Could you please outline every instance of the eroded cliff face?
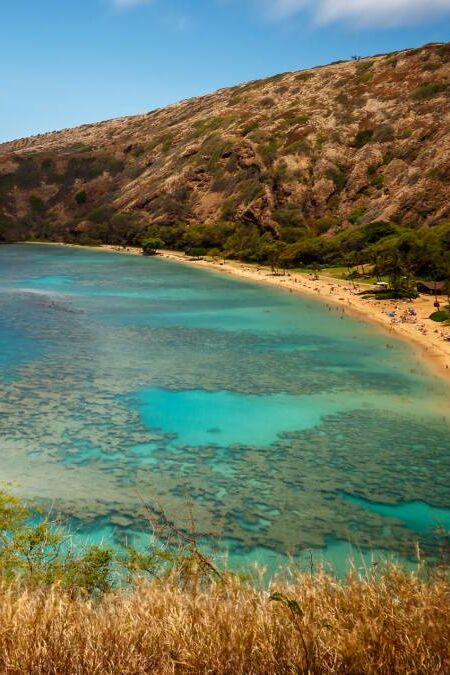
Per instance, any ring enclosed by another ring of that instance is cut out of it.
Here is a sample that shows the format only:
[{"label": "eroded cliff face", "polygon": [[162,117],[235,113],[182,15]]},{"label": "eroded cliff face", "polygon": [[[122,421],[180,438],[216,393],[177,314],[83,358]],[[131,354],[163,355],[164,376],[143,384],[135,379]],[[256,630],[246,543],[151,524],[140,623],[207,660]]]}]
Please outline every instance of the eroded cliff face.
[{"label": "eroded cliff face", "polygon": [[[450,43],[326,66],[307,71],[289,73],[241,85],[144,114],[23,139],[0,145],[0,238],[11,239],[32,235],[59,238],[82,235],[108,239],[115,228],[131,243],[148,224],[176,225],[232,221],[257,224],[261,229],[277,231],[286,214],[324,236],[339,229],[379,220],[431,226],[450,218]],[[133,215],[119,218],[110,224],[113,213]]]}]

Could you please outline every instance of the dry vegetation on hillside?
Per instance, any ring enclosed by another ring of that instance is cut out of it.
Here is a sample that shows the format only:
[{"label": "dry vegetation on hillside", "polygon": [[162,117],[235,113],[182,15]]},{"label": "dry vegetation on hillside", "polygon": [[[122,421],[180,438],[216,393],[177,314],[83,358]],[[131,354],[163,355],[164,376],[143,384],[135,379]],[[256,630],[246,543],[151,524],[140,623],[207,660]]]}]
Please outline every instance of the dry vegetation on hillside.
[{"label": "dry vegetation on hillside", "polygon": [[425,582],[393,568],[380,575],[362,581],[355,573],[346,586],[323,574],[295,578],[286,586],[276,585],[270,590],[255,590],[235,580],[198,589],[194,585],[184,589],[169,582],[143,586],[130,593],[124,592],[105,596],[98,602],[70,597],[57,588],[21,592],[3,587],[0,591],[0,669],[1,673],[53,675],[72,674],[217,673],[230,675],[284,673],[372,673],[391,675],[398,673],[446,674],[450,669],[450,585],[439,577]]},{"label": "dry vegetation on hillside", "polygon": [[48,134],[0,145],[0,237],[7,240],[32,236],[83,242],[97,241],[136,243],[149,225],[169,228],[167,244],[176,245],[181,240],[177,225],[238,223],[262,235],[266,232],[289,243],[314,235],[326,236],[376,221],[401,223],[413,228],[438,224],[450,219],[450,44],[439,44],[383,56],[338,63],[302,72],[292,72],[244,84],[145,114]]}]

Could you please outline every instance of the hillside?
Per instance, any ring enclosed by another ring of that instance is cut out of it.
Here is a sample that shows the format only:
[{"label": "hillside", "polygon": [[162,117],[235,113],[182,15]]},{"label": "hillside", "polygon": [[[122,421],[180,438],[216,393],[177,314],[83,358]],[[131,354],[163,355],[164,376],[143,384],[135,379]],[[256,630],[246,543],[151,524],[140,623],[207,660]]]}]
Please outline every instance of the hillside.
[{"label": "hillside", "polygon": [[391,235],[400,227],[424,232],[439,225],[439,245],[450,248],[450,232],[441,225],[450,219],[450,44],[432,44],[419,49],[339,63],[251,82],[144,114],[18,140],[0,145],[0,239],[8,241],[32,237],[87,243],[94,241],[135,245],[146,232],[172,247],[198,246],[221,249],[234,256],[252,258],[245,253],[264,243],[282,242],[307,263],[324,256],[315,249],[338,234],[339,249],[358,250],[358,231],[368,243],[379,241],[381,234],[366,227],[375,221],[390,225],[381,235]]}]

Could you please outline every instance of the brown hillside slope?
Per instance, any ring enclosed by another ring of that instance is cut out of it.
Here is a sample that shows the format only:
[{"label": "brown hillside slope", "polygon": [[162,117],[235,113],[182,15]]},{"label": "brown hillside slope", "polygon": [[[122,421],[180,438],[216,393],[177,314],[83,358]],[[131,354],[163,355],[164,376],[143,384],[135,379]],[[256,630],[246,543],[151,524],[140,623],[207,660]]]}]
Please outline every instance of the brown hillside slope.
[{"label": "brown hillside slope", "polygon": [[[401,222],[411,226],[432,225],[450,219],[450,44],[432,44],[422,48],[285,74],[233,87],[149,113],[37,136],[0,145],[0,241],[32,236],[73,239],[80,236],[134,243],[147,224],[214,223],[223,220],[257,224],[261,229],[278,231],[281,211],[297,214],[306,229],[321,233],[378,220]],[[134,217],[118,219],[111,225],[112,213],[130,213]]]}]

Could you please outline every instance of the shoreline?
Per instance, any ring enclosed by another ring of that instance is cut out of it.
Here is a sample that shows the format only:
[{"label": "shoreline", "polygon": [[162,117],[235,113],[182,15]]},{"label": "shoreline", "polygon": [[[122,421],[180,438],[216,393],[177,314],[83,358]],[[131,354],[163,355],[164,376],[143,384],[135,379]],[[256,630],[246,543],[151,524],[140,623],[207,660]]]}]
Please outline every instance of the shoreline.
[{"label": "shoreline", "polygon": [[[274,275],[268,267],[252,265],[237,261],[214,261],[210,259],[193,259],[180,252],[163,250],[156,257],[178,263],[230,275],[241,279],[271,286],[297,295],[313,297],[323,302],[332,304],[354,316],[384,329],[387,334],[397,336],[413,345],[422,361],[426,362],[436,376],[450,380],[450,341],[444,339],[444,335],[450,339],[450,326],[444,326],[429,319],[429,315],[434,311],[434,296],[420,295],[415,301],[367,299],[356,294],[367,284],[355,283],[330,277],[323,274],[317,275],[288,271],[284,274]],[[97,247],[89,247],[71,244],[48,242],[52,245],[107,251],[121,254],[142,256],[142,249],[135,247],[123,248],[111,245],[104,245]],[[408,315],[408,307],[414,307],[417,316]],[[446,303],[446,296],[437,296],[442,305]],[[393,312],[397,312],[395,318],[388,315]],[[49,244],[46,242],[26,242],[33,243]]]},{"label": "shoreline", "polygon": [[[181,253],[172,251],[163,251],[158,256],[165,259],[227,274],[242,279],[268,285],[298,295],[312,297],[325,303],[329,303],[341,308],[343,312],[382,328],[390,335],[394,335],[412,344],[419,353],[420,358],[427,363],[436,376],[450,380],[450,341],[444,341],[443,335],[450,337],[450,326],[443,326],[429,319],[429,315],[434,311],[434,296],[420,295],[415,301],[365,299],[357,294],[365,285],[337,279],[321,274],[317,280],[311,275],[288,271],[284,274],[274,275],[268,267],[262,266],[254,267],[238,261],[215,262],[208,260],[191,260]],[[417,314],[415,323],[409,321],[402,323],[400,317],[410,307],[414,307]],[[396,311],[398,319],[388,316],[391,311]],[[447,300],[442,296],[438,296],[442,305]]]}]

